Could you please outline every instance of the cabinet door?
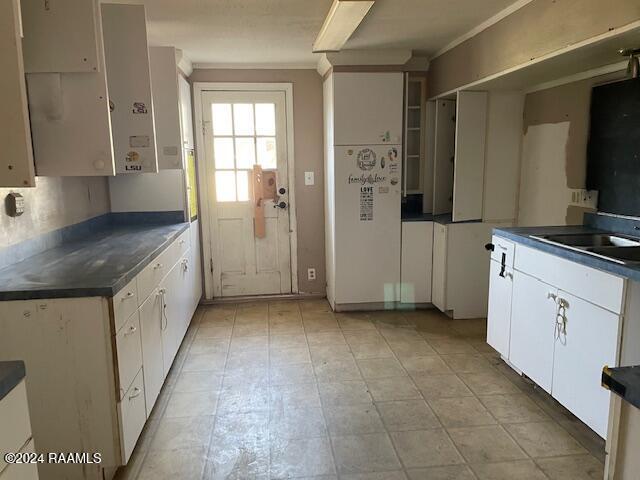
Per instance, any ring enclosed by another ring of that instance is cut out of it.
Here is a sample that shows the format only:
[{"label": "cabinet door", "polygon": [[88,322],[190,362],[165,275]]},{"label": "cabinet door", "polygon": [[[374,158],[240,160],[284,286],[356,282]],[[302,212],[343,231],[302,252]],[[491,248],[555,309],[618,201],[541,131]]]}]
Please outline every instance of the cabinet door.
[{"label": "cabinet door", "polygon": [[164,373],[166,377],[177,352],[179,345],[178,337],[182,328],[180,324],[180,299],[182,286],[182,267],[179,261],[171,270],[159,287],[165,290],[164,325],[162,332],[162,338]]},{"label": "cabinet door", "polygon": [[190,267],[192,280],[191,287],[191,315],[192,317],[202,297],[202,269],[200,243],[199,225],[199,221],[196,220],[191,223],[190,242],[191,240],[190,251],[191,258]]},{"label": "cabinet door", "polygon": [[609,413],[610,392],[601,387],[602,368],[606,365],[611,367],[617,366],[620,319],[618,315],[596,306],[560,290],[558,296],[561,303],[559,311],[559,320],[564,319],[564,327],[560,326],[556,336],[553,373],[552,395],[561,403],[602,437],[606,437]]},{"label": "cabinet door", "polygon": [[434,227],[433,250],[433,264],[432,287],[432,302],[436,307],[442,311],[446,311],[446,291],[447,241],[447,226],[435,222]]},{"label": "cabinet door", "polygon": [[183,147],[187,149],[194,149],[195,147],[193,126],[192,113],[191,90],[189,83],[182,75],[178,74],[179,93],[182,130],[182,135]]},{"label": "cabinet door", "polygon": [[454,163],[455,149],[455,116],[456,102],[453,100],[443,100],[436,101],[435,110],[435,129],[433,195],[433,214],[438,215],[452,212],[453,202]]},{"label": "cabinet door", "polygon": [[453,221],[460,221],[482,219],[484,181],[487,100],[487,92],[458,92],[456,121],[453,197]]},{"label": "cabinet door", "polygon": [[523,273],[514,271],[511,325],[510,354],[509,359],[513,364],[547,392],[551,392],[553,363],[555,315],[557,306],[555,300],[558,291],[553,287]]},{"label": "cabinet door", "polygon": [[506,267],[503,269],[501,262],[491,260],[490,265],[490,270],[489,293],[487,327],[487,343],[490,345],[505,358],[509,358],[509,350],[511,323],[511,315],[513,280],[513,271]]},{"label": "cabinet door", "polygon": [[401,288],[400,295],[402,303],[426,303],[431,302],[432,264],[433,248],[433,222],[403,222],[402,227],[401,260]]},{"label": "cabinet door", "polygon": [[0,187],[30,187],[35,186],[35,177],[25,80],[23,64],[22,43],[20,28],[20,6],[18,0],[6,0],[0,3],[0,41],[4,47],[0,50],[0,69],[3,73],[0,77],[0,89],[3,93],[3,105],[0,114],[0,143],[3,147],[3,154],[0,158],[0,169],[3,173],[0,177]]},{"label": "cabinet door", "polygon": [[145,7],[141,5],[103,4],[101,6],[104,37],[104,47],[109,97],[111,109],[111,125],[116,169],[116,173],[141,173],[158,171],[149,60],[147,40]]},{"label": "cabinet door", "polygon": [[340,72],[333,74],[334,84],[335,145],[348,146],[356,145],[401,144],[403,120],[403,74],[399,72],[372,72],[366,73]]},{"label": "cabinet door", "polygon": [[140,319],[142,343],[143,364],[144,386],[147,416],[150,414],[164,381],[163,347],[162,338],[162,329],[164,325],[164,319],[162,315],[163,302],[161,293],[156,289],[147,299],[140,308]]}]

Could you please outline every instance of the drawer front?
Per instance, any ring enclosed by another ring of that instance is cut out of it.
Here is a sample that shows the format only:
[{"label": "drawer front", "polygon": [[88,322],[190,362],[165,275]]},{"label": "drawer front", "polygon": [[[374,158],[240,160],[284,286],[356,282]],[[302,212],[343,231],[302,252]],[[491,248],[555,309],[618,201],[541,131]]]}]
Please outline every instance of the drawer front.
[{"label": "drawer front", "polygon": [[113,297],[113,304],[115,324],[115,332],[119,331],[122,326],[137,309],[138,307],[138,296],[137,279],[135,278]]},{"label": "drawer front", "polygon": [[6,463],[3,458],[5,452],[18,452],[31,437],[31,430],[26,391],[26,385],[24,379],[10,392],[0,401],[0,453],[0,472],[6,467]]},{"label": "drawer front", "polygon": [[139,313],[135,312],[118,332],[116,336],[116,342],[119,382],[119,388],[120,398],[122,398],[142,366],[142,354],[140,328]]},{"label": "drawer front", "polygon": [[180,235],[176,241],[178,248],[178,257],[182,257],[189,250],[190,246],[190,232],[188,228],[187,230]]},{"label": "drawer front", "polygon": [[[16,464],[7,466],[0,474],[0,480],[39,480],[37,464]],[[19,451],[22,453],[35,453],[33,438]]]},{"label": "drawer front", "polygon": [[592,268],[531,248],[519,245],[515,257],[515,269],[528,274],[575,296],[618,314],[622,313],[625,281],[620,277]]},{"label": "drawer front", "polygon": [[121,447],[123,458],[123,463],[126,464],[130,457],[146,421],[146,414],[145,399],[143,383],[143,374],[142,369],[140,369],[129,389],[119,404],[120,418],[121,442]]},{"label": "drawer front", "polygon": [[504,239],[504,238],[494,235],[492,238],[492,244],[494,245],[494,249],[491,253],[491,258],[496,261],[502,263],[503,256],[504,254],[505,263],[506,267],[512,268],[514,264],[515,244],[512,242]]},{"label": "drawer front", "polygon": [[169,272],[180,258],[180,247],[178,243],[179,239],[177,239],[172,244],[147,266],[142,271],[138,276],[138,284],[139,298],[138,304],[141,305]]}]

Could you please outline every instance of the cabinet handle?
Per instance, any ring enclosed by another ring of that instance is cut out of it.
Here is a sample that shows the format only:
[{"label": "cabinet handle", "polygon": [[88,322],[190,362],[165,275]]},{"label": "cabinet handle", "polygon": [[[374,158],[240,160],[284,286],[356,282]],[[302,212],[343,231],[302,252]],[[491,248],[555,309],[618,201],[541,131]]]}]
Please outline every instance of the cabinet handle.
[{"label": "cabinet handle", "polygon": [[188,259],[184,259],[182,262],[183,269],[185,272],[188,271]]},{"label": "cabinet handle", "polygon": [[547,299],[551,299],[555,302],[557,303],[557,295],[551,292],[550,291],[547,295]]},{"label": "cabinet handle", "polygon": [[128,398],[130,399],[128,400],[132,400],[139,396],[142,392],[141,388],[135,387],[132,393]]},{"label": "cabinet handle", "polygon": [[134,295],[134,293],[132,292],[127,292],[127,293],[122,299],[122,300],[131,299]]},{"label": "cabinet handle", "polygon": [[137,327],[132,325],[126,333],[125,331],[125,336],[135,333],[137,331]]},{"label": "cabinet handle", "polygon": [[154,267],[154,269],[159,269],[163,268],[163,264],[161,263],[157,263]]},{"label": "cabinet handle", "polygon": [[183,245],[185,242],[184,238],[183,240],[182,238],[179,242],[179,245]]}]

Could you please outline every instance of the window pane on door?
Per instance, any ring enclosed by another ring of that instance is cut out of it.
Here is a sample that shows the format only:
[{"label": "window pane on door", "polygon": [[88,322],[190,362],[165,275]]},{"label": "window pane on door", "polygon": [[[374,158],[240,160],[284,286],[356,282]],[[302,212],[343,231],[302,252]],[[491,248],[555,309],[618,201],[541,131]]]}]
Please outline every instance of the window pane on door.
[{"label": "window pane on door", "polygon": [[275,137],[261,137],[256,139],[257,152],[258,162],[263,169],[277,169],[276,141]]},{"label": "window pane on door", "polygon": [[216,169],[234,169],[234,150],[232,138],[226,138],[214,138],[214,156]]},{"label": "window pane on door", "polygon": [[234,135],[254,135],[254,127],[253,104],[233,104],[234,130]]},{"label": "window pane on door", "polygon": [[232,126],[231,104],[212,104],[212,118],[214,135],[233,135]]},{"label": "window pane on door", "polygon": [[237,177],[237,201],[249,201],[249,178],[248,171],[236,171]]},{"label": "window pane on door", "polygon": [[234,171],[215,171],[216,191],[216,199],[220,202],[231,202],[236,201],[236,177]]},{"label": "window pane on door", "polygon": [[256,134],[259,135],[267,135],[271,136],[275,135],[275,104],[269,103],[267,104],[255,104],[255,112]]},{"label": "window pane on door", "polygon": [[235,141],[236,149],[236,168],[241,169],[251,169],[255,163],[255,151],[254,138],[240,138],[236,137]]}]

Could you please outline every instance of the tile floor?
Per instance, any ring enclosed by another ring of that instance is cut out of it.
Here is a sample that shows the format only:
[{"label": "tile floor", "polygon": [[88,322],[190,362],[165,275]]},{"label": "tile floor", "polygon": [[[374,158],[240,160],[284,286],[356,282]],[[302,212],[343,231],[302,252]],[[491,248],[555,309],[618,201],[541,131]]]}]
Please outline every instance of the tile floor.
[{"label": "tile floor", "polygon": [[451,320],[437,311],[377,312],[333,314],[324,299],[200,307],[129,465],[117,475],[119,479],[157,480],[270,479],[286,478],[364,480],[599,480],[603,478],[604,443],[559,404],[508,368],[485,342],[486,320]]}]

